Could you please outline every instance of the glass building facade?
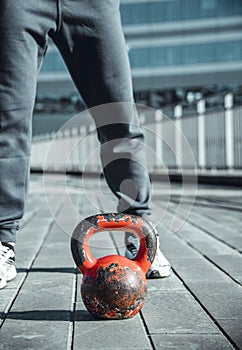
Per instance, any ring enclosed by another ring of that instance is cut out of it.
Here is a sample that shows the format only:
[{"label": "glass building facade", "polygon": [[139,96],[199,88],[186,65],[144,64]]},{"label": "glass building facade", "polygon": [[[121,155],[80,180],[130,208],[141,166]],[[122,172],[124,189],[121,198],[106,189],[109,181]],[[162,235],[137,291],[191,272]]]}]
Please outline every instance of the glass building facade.
[{"label": "glass building facade", "polygon": [[178,43],[173,45],[137,48],[133,49],[130,53],[131,66],[134,68],[139,67],[156,67],[163,66],[186,65],[205,63],[230,62],[235,61],[242,61],[242,38],[239,40],[216,42],[212,42],[197,44],[185,44],[181,45]]},{"label": "glass building facade", "polygon": [[[242,0],[120,0],[121,16],[129,54],[135,91],[158,90],[189,86],[189,87],[207,84],[242,84]],[[38,93],[52,93],[61,95],[74,92],[75,88],[70,79],[69,74],[62,59],[54,46],[50,44],[41,69],[38,86]]]},{"label": "glass building facade", "polygon": [[124,25],[131,25],[147,23],[153,24],[154,23],[163,23],[175,21],[179,21],[209,18],[214,18],[232,16],[242,15],[242,2],[239,0],[175,0],[151,1],[123,1],[121,8],[122,20]]}]

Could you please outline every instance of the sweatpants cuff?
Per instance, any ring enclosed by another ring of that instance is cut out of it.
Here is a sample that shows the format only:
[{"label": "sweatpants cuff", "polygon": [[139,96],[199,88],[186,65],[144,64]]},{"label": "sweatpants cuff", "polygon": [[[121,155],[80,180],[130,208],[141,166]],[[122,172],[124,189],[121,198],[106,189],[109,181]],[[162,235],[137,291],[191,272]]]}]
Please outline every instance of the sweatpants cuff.
[{"label": "sweatpants cuff", "polygon": [[0,228],[0,242],[16,242],[16,230],[17,232],[16,228],[9,229],[5,228]]}]

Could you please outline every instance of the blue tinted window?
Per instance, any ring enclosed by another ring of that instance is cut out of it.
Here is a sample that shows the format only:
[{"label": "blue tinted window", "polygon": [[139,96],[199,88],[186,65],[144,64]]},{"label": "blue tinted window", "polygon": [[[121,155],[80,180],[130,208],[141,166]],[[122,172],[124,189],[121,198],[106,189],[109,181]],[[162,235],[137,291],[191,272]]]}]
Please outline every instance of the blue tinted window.
[{"label": "blue tinted window", "polygon": [[158,47],[156,48],[150,48],[150,65],[153,66],[166,65],[166,51],[164,47]]},{"label": "blue tinted window", "polygon": [[160,23],[171,21],[186,20],[200,18],[206,18],[222,16],[242,15],[242,0],[175,0],[157,1],[147,0],[146,2],[129,4],[122,4],[120,6],[123,25],[124,24]]},{"label": "blue tinted window", "polygon": [[200,63],[216,62],[216,57],[215,52],[216,44],[214,43],[209,43],[205,44],[196,45],[198,46],[197,53],[197,62]]},{"label": "blue tinted window", "polygon": [[120,9],[121,10],[122,20],[123,24],[134,24],[145,23],[149,22],[149,18],[148,14],[149,8],[149,4],[147,3],[140,3],[136,4],[122,5]]},{"label": "blue tinted window", "polygon": [[164,4],[165,10],[164,8],[165,16],[165,21],[173,21],[181,19],[182,9],[182,1],[178,0],[173,0],[175,1],[168,1],[164,2]]},{"label": "blue tinted window", "polygon": [[131,65],[132,65],[138,68],[139,67],[144,67],[152,61],[150,58],[151,52],[151,50],[146,48],[138,48],[140,49],[136,49],[132,50],[132,52],[130,56]]},{"label": "blue tinted window", "polygon": [[173,47],[168,47],[166,51],[167,53],[166,52],[167,61],[167,65],[178,65],[182,64],[182,51],[180,46],[175,46]]},{"label": "blue tinted window", "polygon": [[216,17],[217,15],[218,6],[217,5],[217,0],[200,0],[199,17]]},{"label": "blue tinted window", "polygon": [[195,45],[192,45],[188,46],[183,46],[182,49],[183,64],[193,64],[197,62],[197,46]]},{"label": "blue tinted window", "polygon": [[166,11],[166,6],[165,2],[152,2],[154,3],[150,3],[147,7],[148,13],[148,17],[147,19],[149,23],[155,22],[159,23],[160,22],[166,21],[166,16],[165,9]]},{"label": "blue tinted window", "polygon": [[47,53],[44,59],[41,71],[65,71],[67,70],[63,60],[59,53],[57,52],[48,52],[47,50]]},{"label": "blue tinted window", "polygon": [[236,14],[235,11],[235,1],[233,0],[219,0],[219,2],[217,8],[217,15],[220,16],[226,16]]},{"label": "blue tinted window", "polygon": [[188,20],[190,19],[199,18],[199,5],[198,1],[184,0],[182,1],[180,1],[181,8],[180,19]]},{"label": "blue tinted window", "polygon": [[241,60],[242,58],[242,41],[235,41],[233,42],[227,42],[217,43],[216,48],[216,58],[217,62],[226,61],[232,61]]},{"label": "blue tinted window", "polygon": [[185,64],[183,65],[196,64],[235,61],[242,60],[242,40],[238,41],[215,43],[205,43],[189,45],[166,46],[132,49],[129,51],[131,64],[132,67],[148,67],[169,66]]},{"label": "blue tinted window", "polygon": [[236,14],[238,15],[242,14],[242,1],[240,0],[234,0],[234,11],[236,16]]}]

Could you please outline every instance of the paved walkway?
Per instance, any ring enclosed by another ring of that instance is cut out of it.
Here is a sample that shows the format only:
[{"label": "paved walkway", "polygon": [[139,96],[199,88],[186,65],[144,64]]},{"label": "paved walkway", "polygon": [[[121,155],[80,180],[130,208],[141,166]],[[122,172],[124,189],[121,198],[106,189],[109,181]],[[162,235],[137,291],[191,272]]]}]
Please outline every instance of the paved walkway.
[{"label": "paved walkway", "polygon": [[[70,236],[73,226],[80,218],[97,213],[97,207],[106,209],[113,204],[113,199],[102,181],[87,179],[84,185],[78,177],[67,178],[67,189],[62,176],[49,176],[45,184],[49,206],[53,213],[53,218],[46,203],[41,176],[32,176],[29,200],[22,230],[18,234],[17,255],[18,277],[0,292],[0,349],[8,350],[31,349],[86,349],[114,349],[146,349],[213,350],[242,349],[242,236],[241,221],[242,189],[228,189],[205,186],[198,187],[197,198],[190,216],[186,218],[193,201],[193,191],[188,185],[182,194],[180,185],[172,185],[169,190],[165,184],[155,183],[153,187],[154,193],[153,208],[156,222],[159,222],[159,230],[162,250],[172,263],[173,273],[168,279],[150,281],[148,294],[145,305],[140,313],[132,319],[119,321],[99,321],[88,314],[81,300],[79,289],[81,276],[76,270],[70,252]],[[123,252],[123,239],[120,234],[110,232],[102,235],[97,234],[92,243],[93,252],[97,255]],[[73,207],[67,203],[66,192],[74,205],[78,209],[80,216],[75,215]],[[182,226],[178,233],[172,233],[172,228]],[[183,204],[178,207],[182,196]]]}]

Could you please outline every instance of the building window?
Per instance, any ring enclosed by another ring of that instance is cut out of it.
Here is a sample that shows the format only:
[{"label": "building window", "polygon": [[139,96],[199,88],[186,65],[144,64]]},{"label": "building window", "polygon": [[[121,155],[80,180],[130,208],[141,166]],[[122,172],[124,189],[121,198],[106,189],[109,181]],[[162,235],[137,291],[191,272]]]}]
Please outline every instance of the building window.
[{"label": "building window", "polygon": [[174,21],[179,20],[181,19],[182,7],[182,2],[179,0],[173,0],[175,1],[170,1],[164,2],[164,8],[163,10],[165,15],[164,17],[165,21]]},{"label": "building window", "polygon": [[225,42],[214,42],[189,45],[166,46],[138,48],[132,49],[129,51],[131,64],[132,68],[149,67],[169,66],[180,65],[199,64],[210,63],[236,61],[242,61],[242,40],[235,40],[237,41]]},{"label": "building window", "polygon": [[233,61],[238,61],[242,59],[242,41],[236,41],[232,42],[225,42],[217,43],[216,46],[216,60],[217,62],[226,61],[224,62]]},{"label": "building window", "polygon": [[147,0],[146,2],[123,4],[120,6],[122,21],[124,25],[141,24],[160,23],[172,21],[178,21],[203,18],[222,17],[226,16],[241,15],[242,13],[242,0],[178,0],[156,1]]},{"label": "building window", "polygon": [[47,50],[47,53],[45,57],[42,65],[41,72],[62,72],[67,70],[67,69],[63,60],[60,54],[56,51],[52,52],[54,51],[48,52]]}]

